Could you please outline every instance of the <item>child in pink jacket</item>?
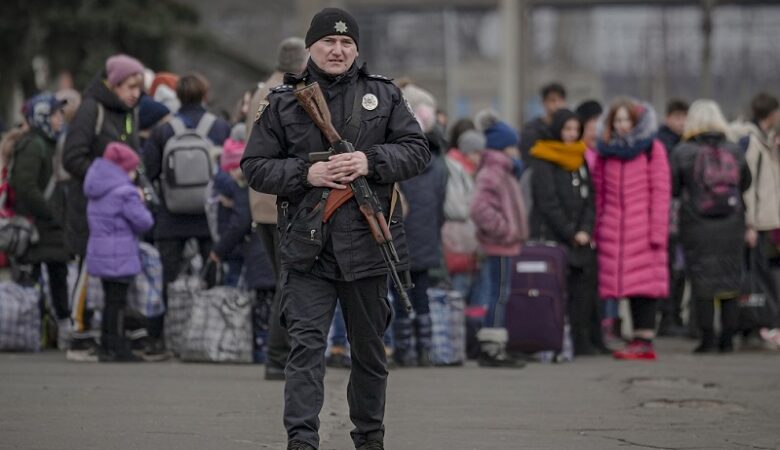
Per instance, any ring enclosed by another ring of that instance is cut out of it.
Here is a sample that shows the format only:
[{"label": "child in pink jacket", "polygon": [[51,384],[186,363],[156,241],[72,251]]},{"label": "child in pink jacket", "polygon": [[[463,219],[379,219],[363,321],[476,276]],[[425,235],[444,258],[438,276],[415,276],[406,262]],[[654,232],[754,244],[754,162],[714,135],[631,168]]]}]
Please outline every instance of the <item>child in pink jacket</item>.
[{"label": "child in pink jacket", "polygon": [[487,256],[482,268],[482,293],[488,308],[486,320],[478,335],[481,349],[478,361],[481,366],[522,367],[521,363],[509,357],[504,349],[509,336],[504,326],[503,313],[500,300],[507,295],[510,257],[519,255],[522,243],[528,238],[527,216],[519,184],[515,174],[515,163],[510,155],[516,150],[519,140],[516,132],[505,123],[495,120],[485,130],[487,150],[481,151],[481,161],[476,175],[475,190],[470,209],[470,215],[477,229],[477,239],[483,254]]}]

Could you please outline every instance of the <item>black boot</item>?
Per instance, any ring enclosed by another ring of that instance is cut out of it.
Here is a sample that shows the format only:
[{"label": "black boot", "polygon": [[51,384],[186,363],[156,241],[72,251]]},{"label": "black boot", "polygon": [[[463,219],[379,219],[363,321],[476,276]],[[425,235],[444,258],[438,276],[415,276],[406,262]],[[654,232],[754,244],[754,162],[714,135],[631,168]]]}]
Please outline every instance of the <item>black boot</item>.
[{"label": "black boot", "polygon": [[316,450],[314,447],[303,441],[295,439],[289,441],[287,446],[287,450]]},{"label": "black boot", "polygon": [[484,367],[517,368],[523,368],[525,363],[510,356],[506,351],[506,344],[508,341],[508,334],[506,329],[500,328],[482,328],[479,332],[477,337],[480,343],[480,353],[478,359],[479,366]]},{"label": "black boot", "polygon": [[721,353],[732,353],[734,350],[733,338],[734,334],[733,331],[726,329],[721,334],[719,338],[718,347],[718,351]]},{"label": "black boot", "polygon": [[701,341],[698,347],[694,348],[694,353],[699,354],[715,353],[717,350],[715,343],[715,335],[713,329],[701,329]]}]

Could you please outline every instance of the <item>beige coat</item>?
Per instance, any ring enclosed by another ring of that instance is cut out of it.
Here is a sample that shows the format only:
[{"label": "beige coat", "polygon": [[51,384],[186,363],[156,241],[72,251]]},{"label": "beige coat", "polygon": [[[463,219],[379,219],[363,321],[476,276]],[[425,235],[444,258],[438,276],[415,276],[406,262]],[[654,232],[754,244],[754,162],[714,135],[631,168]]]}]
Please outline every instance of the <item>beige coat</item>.
[{"label": "beige coat", "polygon": [[750,187],[743,195],[746,207],[746,225],[760,231],[764,231],[776,229],[780,229],[780,151],[771,144],[774,140],[772,135],[766,136],[752,123],[752,127],[749,137],[749,144],[745,155],[753,180]]},{"label": "beige coat", "polygon": [[[276,195],[260,193],[250,189],[250,201],[252,217],[253,221],[260,224],[277,224]],[[256,114],[262,104],[266,103],[266,98],[271,88],[283,84],[284,73],[276,71],[262,84],[253,96],[251,100],[246,126],[247,130],[247,136],[251,136],[251,130],[256,118]]]}]

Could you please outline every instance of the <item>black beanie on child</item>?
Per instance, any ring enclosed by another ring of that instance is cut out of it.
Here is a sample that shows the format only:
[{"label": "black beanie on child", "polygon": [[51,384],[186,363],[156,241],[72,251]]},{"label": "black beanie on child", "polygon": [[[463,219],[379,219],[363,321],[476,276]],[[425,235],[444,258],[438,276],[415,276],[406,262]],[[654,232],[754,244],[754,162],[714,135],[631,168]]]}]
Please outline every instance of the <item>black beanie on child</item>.
[{"label": "black beanie on child", "polygon": [[354,17],[347,12],[337,8],[325,8],[314,16],[311,22],[310,27],[306,34],[305,41],[306,48],[308,48],[317,41],[327,36],[334,35],[350,36],[359,48],[359,30],[358,25]]}]

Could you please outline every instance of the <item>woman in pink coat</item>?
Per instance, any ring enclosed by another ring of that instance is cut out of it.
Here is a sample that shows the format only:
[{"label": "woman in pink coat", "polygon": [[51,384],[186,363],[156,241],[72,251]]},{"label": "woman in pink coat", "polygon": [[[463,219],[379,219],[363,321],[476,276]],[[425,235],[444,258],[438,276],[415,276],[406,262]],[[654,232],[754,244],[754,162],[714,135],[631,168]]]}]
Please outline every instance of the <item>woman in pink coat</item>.
[{"label": "woman in pink coat", "polygon": [[611,106],[604,124],[604,132],[598,144],[598,156],[593,175],[597,211],[595,235],[598,247],[599,263],[599,295],[605,299],[629,298],[634,329],[634,338],[626,348],[615,352],[614,357],[618,359],[639,359],[652,360],[656,358],[652,343],[655,333],[656,302],[668,295],[667,243],[671,184],[669,164],[663,145],[653,137],[657,128],[654,111],[649,106],[630,100],[620,99]]}]

